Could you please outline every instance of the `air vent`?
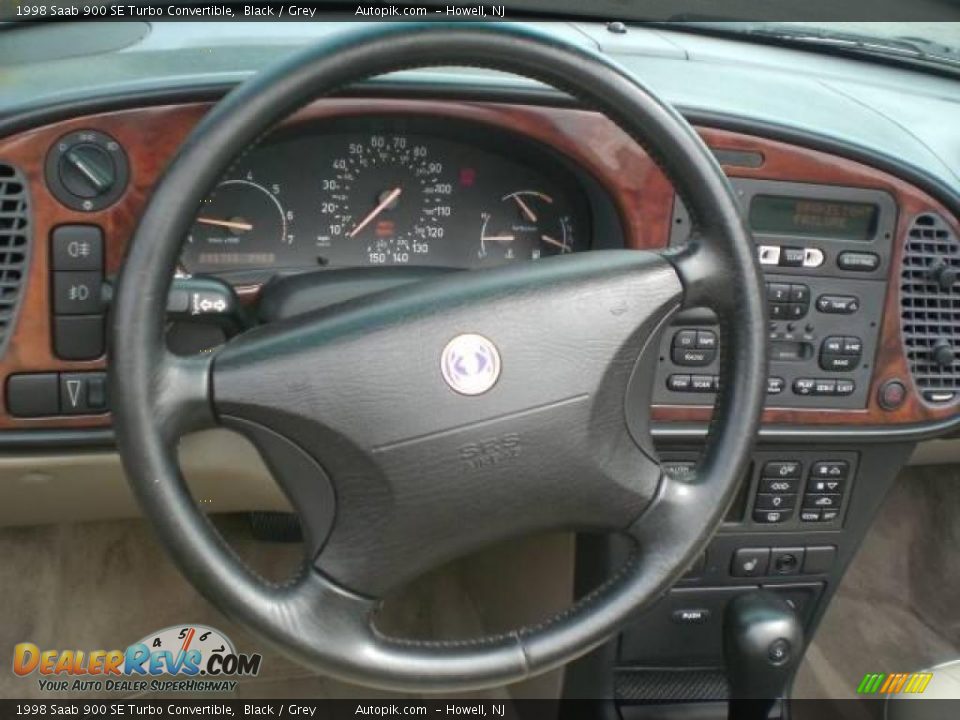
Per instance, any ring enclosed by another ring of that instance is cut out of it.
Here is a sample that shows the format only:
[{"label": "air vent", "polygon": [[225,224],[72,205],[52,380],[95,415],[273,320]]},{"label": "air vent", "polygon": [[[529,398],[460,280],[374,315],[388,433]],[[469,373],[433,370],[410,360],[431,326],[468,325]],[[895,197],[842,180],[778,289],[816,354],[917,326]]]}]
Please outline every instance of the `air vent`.
[{"label": "air vent", "polygon": [[915,384],[927,401],[937,403],[951,402],[960,394],[960,284],[960,241],[941,216],[933,214],[922,214],[915,218],[908,233],[901,275],[901,316],[904,347]]},{"label": "air vent", "polygon": [[30,229],[27,188],[23,175],[13,166],[0,162],[0,355],[5,351],[16,314],[23,279],[26,273]]}]

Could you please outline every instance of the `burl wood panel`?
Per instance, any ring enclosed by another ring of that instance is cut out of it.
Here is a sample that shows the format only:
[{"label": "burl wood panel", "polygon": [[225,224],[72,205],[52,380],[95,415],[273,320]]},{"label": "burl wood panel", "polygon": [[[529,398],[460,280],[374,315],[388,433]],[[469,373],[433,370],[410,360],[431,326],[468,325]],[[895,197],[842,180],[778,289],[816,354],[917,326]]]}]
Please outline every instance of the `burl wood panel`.
[{"label": "burl wood panel", "polygon": [[[153,185],[187,134],[210,107],[204,103],[128,110],[73,119],[0,139],[0,160],[17,165],[26,175],[30,188],[34,226],[33,252],[19,315],[6,355],[0,359],[0,428],[91,427],[109,425],[109,415],[29,419],[8,417],[3,396],[6,378],[12,373],[103,369],[105,361],[64,362],[52,355],[49,253],[49,232],[63,223],[94,223],[105,231],[107,275],[116,273]],[[419,115],[467,120],[518,132],[558,150],[589,171],[611,194],[632,247],[659,248],[667,246],[674,193],[666,178],[641,148],[604,117],[587,111],[484,103],[389,100],[329,99],[317,102],[287,121],[293,123],[372,113]],[[921,211],[935,210],[954,221],[936,202],[908,184],[860,164],[771,141],[704,128],[703,135],[714,147],[760,151],[767,160],[761,169],[726,168],[731,175],[881,188],[894,194],[902,209],[891,276],[898,277],[903,235],[910,217]],[[79,129],[96,129],[111,135],[125,147],[130,161],[130,186],[116,204],[98,213],[81,213],[62,206],[44,187],[43,164],[47,150],[62,135]],[[914,396],[897,412],[887,413],[877,408],[873,389],[870,408],[864,411],[769,410],[765,417],[769,422],[888,424],[939,418],[952,413],[954,409],[931,409]],[[899,338],[898,281],[890,284],[876,367],[877,383],[893,376],[910,382]],[[709,407],[656,407],[653,417],[663,420],[701,420],[709,416]],[[258,287],[240,288],[245,299],[255,298]]]}]

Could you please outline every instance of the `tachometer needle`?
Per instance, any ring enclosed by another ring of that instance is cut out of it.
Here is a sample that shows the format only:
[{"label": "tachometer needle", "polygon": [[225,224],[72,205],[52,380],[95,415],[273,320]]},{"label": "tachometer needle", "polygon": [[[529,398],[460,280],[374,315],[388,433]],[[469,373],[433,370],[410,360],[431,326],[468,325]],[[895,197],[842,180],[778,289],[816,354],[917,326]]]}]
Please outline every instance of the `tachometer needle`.
[{"label": "tachometer needle", "polygon": [[249,223],[243,222],[223,220],[203,217],[199,217],[195,220],[200,223],[214,226],[218,226],[238,230],[249,231],[253,229],[253,225]]},{"label": "tachometer needle", "polygon": [[537,222],[537,216],[531,209],[520,197],[520,196],[516,194],[512,196],[519,206],[524,215],[527,217],[530,222]]},{"label": "tachometer needle", "polygon": [[369,214],[365,216],[361,222],[349,233],[347,237],[351,238],[357,235],[361,231],[380,214],[383,210],[394,202],[401,194],[402,188],[398,186],[386,195]]},{"label": "tachometer needle", "polygon": [[543,234],[540,239],[544,242],[560,248],[565,252],[570,252],[570,247],[566,244],[555,239],[547,235]]}]

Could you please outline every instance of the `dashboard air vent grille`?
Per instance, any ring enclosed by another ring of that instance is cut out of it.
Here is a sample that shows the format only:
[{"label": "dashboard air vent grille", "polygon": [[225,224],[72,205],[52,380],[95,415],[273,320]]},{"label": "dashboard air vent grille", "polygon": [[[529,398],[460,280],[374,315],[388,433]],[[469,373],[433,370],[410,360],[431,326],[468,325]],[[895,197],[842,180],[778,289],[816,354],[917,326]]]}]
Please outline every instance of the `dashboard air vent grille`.
[{"label": "dashboard air vent grille", "polygon": [[26,272],[30,230],[27,188],[23,175],[13,166],[0,162],[0,352],[4,352],[15,317],[23,279]]},{"label": "dashboard air vent grille", "polygon": [[953,400],[960,391],[960,284],[960,241],[941,216],[927,212],[915,218],[908,232],[901,273],[901,314],[903,341],[911,372],[916,386],[928,401],[943,402]]}]

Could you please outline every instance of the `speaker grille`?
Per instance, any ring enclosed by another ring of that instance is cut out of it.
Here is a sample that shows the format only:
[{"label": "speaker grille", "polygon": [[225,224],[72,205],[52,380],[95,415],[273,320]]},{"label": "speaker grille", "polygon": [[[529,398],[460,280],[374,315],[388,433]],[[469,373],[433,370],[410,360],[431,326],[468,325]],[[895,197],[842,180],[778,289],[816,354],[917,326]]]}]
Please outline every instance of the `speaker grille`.
[{"label": "speaker grille", "polygon": [[934,358],[936,347],[960,348],[960,286],[951,282],[942,283],[940,276],[960,275],[960,242],[942,217],[931,212],[915,217],[908,232],[901,274],[901,317],[904,348],[915,384],[927,401],[942,402],[952,400],[960,388],[960,353],[950,362],[943,363]]},{"label": "speaker grille", "polygon": [[29,206],[26,182],[22,174],[13,166],[0,162],[0,353],[5,351],[20,299],[23,278],[26,272],[30,233]]}]

